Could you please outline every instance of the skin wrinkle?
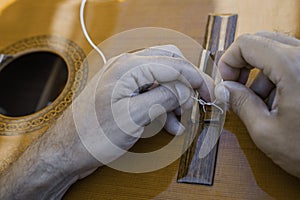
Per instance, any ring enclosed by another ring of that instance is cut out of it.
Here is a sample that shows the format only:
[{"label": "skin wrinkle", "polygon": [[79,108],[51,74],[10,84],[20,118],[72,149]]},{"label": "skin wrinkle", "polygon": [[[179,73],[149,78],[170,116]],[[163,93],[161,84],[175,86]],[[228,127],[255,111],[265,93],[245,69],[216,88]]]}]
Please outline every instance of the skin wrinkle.
[{"label": "skin wrinkle", "polygon": [[79,178],[79,176],[77,175],[71,175],[67,177],[66,177],[57,184],[52,187],[53,188],[46,192],[42,199],[50,199],[52,196],[54,200],[55,199],[65,193],[72,184],[76,182]]},{"label": "skin wrinkle", "polygon": [[[154,82],[155,78],[154,72],[150,70],[150,66],[152,65],[156,66],[160,66],[168,68],[170,68],[170,66],[162,64],[152,63],[147,63],[149,64],[145,64],[134,66],[132,66],[132,69],[138,68],[138,70],[140,70],[141,67],[142,69],[142,74],[146,74],[145,73],[146,70],[147,74],[145,77],[147,77],[151,78],[153,81],[151,82]],[[178,75],[173,78],[175,80],[182,80],[183,83],[187,84],[187,82],[184,77],[184,75],[182,69],[179,68],[178,71],[179,71]],[[130,73],[129,77],[135,78],[134,79],[136,83],[137,83],[139,87],[141,86],[140,84],[139,77],[135,74],[138,73],[134,71]],[[162,81],[158,80],[159,83],[164,83],[164,81]],[[152,76],[149,77],[148,75],[149,74]],[[196,84],[193,86],[197,86]],[[121,80],[123,80],[122,77]],[[137,71],[139,72],[141,71]],[[124,84],[126,84],[125,82]]]},{"label": "skin wrinkle", "polygon": [[[124,150],[126,150],[132,146],[138,139],[139,135],[138,136],[134,135],[129,135],[128,133],[124,133],[118,126],[117,128],[114,126],[107,126],[104,124],[108,123],[108,125],[111,121],[111,120],[103,121],[103,118],[106,118],[104,117],[100,117],[101,115],[98,116],[99,123],[100,123],[103,130],[106,135],[107,139],[108,137],[110,141],[111,142],[115,145]],[[120,144],[120,140],[117,140],[120,138],[127,142],[122,144],[122,141]],[[108,115],[112,115],[112,113],[107,113]],[[128,148],[128,143],[132,144],[131,145],[130,144]],[[140,113],[139,111],[138,113]],[[144,120],[144,117],[143,118]]]},{"label": "skin wrinkle", "polygon": [[[278,116],[280,116],[285,112],[286,108],[289,108],[291,106],[290,101],[291,98],[288,91],[286,91],[285,86],[286,83],[284,81],[280,81],[277,85],[276,96],[275,94],[274,102],[274,106],[277,105],[278,113],[277,111]],[[294,109],[294,105],[293,104],[292,110]],[[287,99],[288,99],[288,101],[284,100]]]},{"label": "skin wrinkle", "polygon": [[[192,67],[191,70],[192,68],[194,72],[198,72],[198,71],[189,61],[181,59],[182,58],[173,58],[175,61],[175,59],[179,61],[180,62],[182,62],[182,64],[179,63],[179,66],[184,66],[188,65]],[[183,80],[182,79],[180,76],[181,74],[183,78],[184,76],[184,81],[188,79],[189,75],[184,73],[182,68],[175,68],[175,70],[179,71],[179,73],[177,77],[175,77],[179,80]],[[188,80],[193,82],[188,83],[194,88],[198,88],[202,81],[200,83],[198,79],[194,79],[192,80]],[[157,58],[154,63],[159,63],[161,58]],[[201,78],[200,80],[202,80]]]},{"label": "skin wrinkle", "polygon": [[241,115],[242,110],[245,104],[247,104],[247,101],[250,99],[246,96],[242,96],[241,98],[237,99],[231,99],[231,100],[233,103],[233,107],[234,111],[237,115]]},{"label": "skin wrinkle", "polygon": [[[134,86],[136,87],[133,91],[139,90],[139,88],[140,88],[147,84],[153,83],[155,81],[150,81],[148,80],[144,82],[146,83],[141,83],[138,78],[138,75],[134,73],[130,74],[132,75],[132,79],[133,78],[136,85]],[[146,77],[148,78],[144,72],[142,70],[142,77]]]},{"label": "skin wrinkle", "polygon": [[[147,75],[148,75],[149,73],[150,77],[152,81],[150,82],[154,82],[155,80],[155,78],[153,77],[155,77],[153,73],[150,69],[150,68],[145,67],[148,65],[149,66],[153,65],[151,64],[155,65],[155,63],[150,63],[146,65],[139,65],[141,66],[139,67],[143,68],[143,74],[145,74],[144,70],[145,71],[147,71]],[[158,80],[158,84],[161,84],[159,82]],[[149,76],[145,76],[148,78]],[[162,67],[164,67],[163,65]],[[167,65],[166,67],[168,67]]]},{"label": "skin wrinkle", "polygon": [[[135,116],[137,112],[138,113],[141,115],[143,115],[142,111],[141,113],[138,107],[136,107],[136,102],[137,101],[140,101],[137,99],[141,99],[142,101],[145,99],[144,96],[148,95],[144,93],[137,96],[131,98],[131,99],[135,99],[137,100],[135,101],[130,101],[130,106],[129,110],[131,111],[131,117],[137,125],[143,126],[148,125],[151,121],[149,116],[147,114],[147,117]],[[166,97],[170,97],[165,100],[167,105],[172,105],[171,107],[174,109],[178,107],[179,103],[178,105],[177,99],[176,101],[174,100],[178,98],[173,98],[176,96],[169,89],[163,86],[159,86],[155,88],[154,87],[153,91],[149,91],[146,93],[150,93],[154,91],[155,90],[160,90],[160,94],[162,94],[160,99]],[[148,112],[148,107],[147,110]],[[170,94],[171,92],[171,96]],[[162,112],[161,114],[163,114]],[[141,120],[138,120],[139,119]]]},{"label": "skin wrinkle", "polygon": [[[171,57],[176,58],[185,58],[181,55],[177,54],[174,52],[167,51],[163,49],[157,49],[155,50],[160,51],[167,54],[165,55]],[[176,48],[178,47],[173,46]],[[153,48],[150,49],[153,50]]]},{"label": "skin wrinkle", "polygon": [[[240,42],[244,37],[247,37],[251,35],[247,35],[245,36],[240,36],[240,39],[236,40],[241,43],[239,44],[242,46],[238,46],[241,57],[237,59],[242,59],[244,63],[238,66],[240,66],[240,68],[234,68],[232,64],[225,61],[224,63],[229,66],[234,70],[237,72],[233,74],[236,74],[235,78],[231,78],[230,80],[238,80],[242,83],[245,83],[245,81],[243,77],[241,81],[241,78],[243,72],[242,70],[246,68],[246,69],[248,68],[253,69],[253,66],[246,64],[245,63],[245,67],[243,67],[245,62],[246,63],[251,63],[251,60],[254,60],[252,56],[251,58],[248,54],[248,59],[244,59],[246,58],[242,55],[246,54],[243,51],[244,48],[242,47],[243,43]],[[256,66],[259,67],[261,70],[262,68],[263,73],[267,76],[272,77],[274,76],[272,73],[271,67],[265,66],[266,65],[262,65],[260,66]],[[271,79],[274,80],[278,80],[275,76],[274,78]],[[269,42],[271,41],[267,40],[265,40]],[[241,77],[239,79],[237,77]],[[245,75],[244,75],[242,76],[247,76]],[[267,45],[266,48],[268,47]],[[275,84],[277,83],[276,81]],[[247,73],[249,73],[248,71]]]},{"label": "skin wrinkle", "polygon": [[[283,77],[285,73],[288,73],[288,71],[284,70],[284,74],[281,69],[280,71],[282,72],[275,71],[277,72],[275,73],[271,66],[274,66],[271,64],[268,65],[270,66],[264,66],[264,65],[261,67],[263,72],[266,76],[270,78],[271,82],[272,82],[276,85],[282,81],[282,75]],[[280,63],[286,63],[287,60],[280,57]],[[284,64],[280,64],[278,65],[284,66]],[[278,55],[280,55],[280,52],[278,52]],[[274,57],[278,57],[276,54]],[[284,68],[282,67],[281,67],[282,69]],[[282,61],[283,60],[285,61]]]},{"label": "skin wrinkle", "polygon": [[145,56],[155,56],[160,55],[164,56],[173,57],[184,58],[184,56],[183,55],[176,52],[176,53],[173,51],[178,51],[178,48],[176,46],[172,45],[165,45],[165,47],[169,47],[174,50],[172,51],[160,48],[160,46],[155,47],[151,47],[138,52],[133,53],[134,55]]},{"label": "skin wrinkle", "polygon": [[[244,56],[243,51],[240,45],[239,45],[235,48],[238,48],[238,51],[240,54],[238,57],[237,54],[234,60],[237,61],[235,60],[240,60],[241,63],[237,63],[235,64],[241,67],[239,68],[246,68],[248,65],[249,67],[249,65],[245,57]],[[242,40],[242,36],[238,36],[240,37],[237,40],[237,44],[240,44],[240,40]],[[229,64],[230,67],[234,67],[235,68],[233,64]],[[251,64],[250,66],[252,67]],[[240,55],[240,59],[239,57]]]},{"label": "skin wrinkle", "polygon": [[[300,79],[299,77],[300,69],[299,65],[300,59],[299,47],[289,46],[291,44],[283,44],[287,41],[292,44],[295,40],[281,34],[276,34],[276,37],[272,38],[269,33],[265,33],[268,37],[253,35],[245,35],[240,37],[225,53],[222,57],[220,63],[221,73],[225,75],[223,84],[230,92],[230,102],[234,110],[246,125],[251,137],[260,149],[276,163],[282,168],[291,174],[300,178],[300,153],[299,144],[300,140],[299,129],[299,116],[300,110],[298,106],[300,102],[299,93],[299,87]],[[226,80],[235,78],[237,82],[242,75],[242,69],[245,68],[245,62],[250,64],[256,68],[260,69],[263,74],[268,77],[271,82],[276,85],[276,89],[269,84],[270,88],[261,88],[267,85],[268,80],[260,77],[257,78],[253,88],[247,89],[238,83],[232,84]],[[267,109],[267,105],[262,101],[267,98],[269,102],[265,102],[268,104],[272,103],[272,110]],[[259,92],[266,93],[263,99],[252,92]],[[296,45],[300,44],[298,39]]]},{"label": "skin wrinkle", "polygon": [[[127,74],[124,76],[128,75],[129,77],[134,79],[137,88],[133,90],[131,89],[133,93],[136,89],[137,89],[143,85],[141,83],[139,77],[145,77],[149,78],[151,77],[152,83],[154,83],[155,77],[155,76],[152,71],[151,71],[149,66],[156,64],[154,63],[149,63],[147,64],[141,65],[133,67],[133,69],[136,68],[138,68],[138,72],[134,71],[129,74]],[[121,79],[118,81],[120,81],[124,84],[121,85],[126,86],[127,84],[127,82],[125,82],[126,78]],[[145,75],[145,71],[147,71],[147,72],[146,76],[139,76],[135,74],[142,71],[142,75]],[[179,80],[179,76],[180,78],[182,74],[182,72],[181,70],[176,78],[175,76],[175,80]],[[129,93],[128,96],[120,96],[119,98],[121,99],[125,97],[129,97],[130,95]],[[170,67],[166,65],[167,66],[162,65],[162,67]],[[152,75],[149,77],[148,74]],[[142,70],[139,69],[143,68],[142,69]],[[161,83],[163,83],[162,81]],[[132,86],[131,87],[132,89]]]},{"label": "skin wrinkle", "polygon": [[[85,176],[86,172],[96,168],[101,165],[86,151],[81,142],[74,126],[70,109],[68,109],[63,117],[58,120],[53,129],[49,129],[47,133],[31,148],[29,148],[13,166],[7,172],[5,177],[1,177],[0,182],[8,183],[8,186],[0,187],[0,193],[1,199],[8,199],[7,196],[13,198],[13,190],[20,191],[25,194],[19,194],[20,198],[27,199],[40,199],[39,196],[44,195],[49,198],[57,196],[66,188],[81,176]],[[295,157],[295,153],[299,148],[299,123],[295,119],[299,116],[298,104],[295,105],[296,100],[286,102],[285,98],[298,97],[296,92],[291,93],[289,97],[284,97],[292,91],[283,87],[289,82],[283,80],[283,75],[279,76],[281,82],[278,82],[279,88],[278,96],[280,97],[278,104],[282,109],[275,115],[270,115],[268,110],[262,105],[262,101],[257,101],[252,91],[250,98],[245,98],[248,96],[236,97],[229,96],[237,102],[232,105],[238,107],[238,115],[244,115],[247,111],[246,106],[252,101],[258,103],[256,108],[260,109],[255,110],[259,115],[250,117],[247,127],[253,139],[264,152],[277,162],[286,170],[294,175],[299,174],[299,157]],[[115,81],[131,68],[133,64],[139,65],[144,62],[152,62],[156,59],[168,66],[174,66],[174,70],[178,70],[186,79],[194,84],[199,84],[204,87],[205,80],[189,74],[194,73],[193,66],[183,62],[179,59],[166,58],[162,56],[155,56],[151,58],[134,56],[130,55],[128,57],[129,62],[123,57],[113,61],[114,70],[113,67],[110,72],[106,74],[109,88],[104,86],[97,90],[99,96],[104,96],[101,100],[110,100],[111,90]],[[109,131],[108,136],[113,140],[112,142],[125,149],[129,148],[134,144],[136,140],[122,132],[112,121],[111,114],[111,101],[104,102],[97,102],[97,111],[99,123],[103,123],[104,129]],[[158,87],[143,94],[149,106],[153,103],[169,104],[171,100],[176,101],[176,98],[169,98],[167,88]],[[137,104],[135,110],[141,115],[142,120],[148,112],[141,113],[138,108],[144,108],[143,100],[139,100],[143,103]],[[172,105],[168,108],[170,112],[178,107],[177,105]],[[57,171],[55,163],[60,164],[61,169]],[[154,92],[161,88],[165,89],[158,94]],[[280,63],[280,66],[289,65],[294,63]],[[158,96],[168,97],[166,100],[160,98],[154,99]],[[89,133],[87,129],[83,135],[89,137]],[[236,53],[240,56],[241,52],[231,52],[231,54]],[[295,85],[293,89],[297,88],[298,83],[292,83]],[[141,133],[137,131],[132,134],[138,135]],[[293,107],[296,112],[290,112]],[[285,126],[279,130],[279,125]],[[184,71],[183,67],[190,67]],[[287,142],[281,143],[284,138]],[[249,114],[252,110],[248,107]],[[283,157],[286,153],[290,156]],[[277,69],[280,73],[284,71]],[[274,156],[274,152],[279,153]],[[61,187],[62,183],[66,187]],[[155,101],[151,102],[152,97]],[[162,103],[158,100],[164,100]],[[242,113],[244,108],[246,112]],[[110,149],[106,149],[108,153]],[[272,135],[273,139],[269,138]],[[46,176],[48,173],[50,177]]]},{"label": "skin wrinkle", "polygon": [[[150,71],[155,80],[158,79],[162,82],[170,83],[175,80],[185,85],[183,81],[190,82],[195,85],[200,85],[204,88],[195,88],[208,93],[203,83],[211,80],[204,80],[200,73],[191,64],[180,59],[163,56],[157,56],[153,57],[124,54],[108,61],[103,74],[99,72],[91,81],[73,103],[73,106],[68,108],[58,120],[33,144],[27,149],[24,153],[4,174],[0,179],[0,195],[0,199],[13,199],[18,195],[19,199],[39,200],[43,198],[50,199],[60,198],[71,184],[79,178],[83,178],[95,169],[103,165],[97,159],[103,158],[102,163],[110,162],[124,154],[126,151],[120,151],[115,148],[110,149],[112,143],[126,150],[132,147],[143,132],[144,127],[134,126],[128,128],[132,136],[126,134],[118,125],[114,118],[112,105],[120,104],[117,108],[116,114],[119,114],[126,105],[122,105],[123,102],[119,101],[115,104],[115,99],[111,99],[112,90],[119,79],[134,66],[138,66],[144,63],[151,63],[151,67]],[[176,91],[171,92],[174,88],[166,88],[161,86],[137,96],[143,98],[136,102],[137,98],[132,98],[136,103],[135,109],[141,121],[147,119],[148,111],[144,109],[146,101],[148,107],[158,104],[164,105],[167,112],[173,112],[178,106],[177,98],[175,98]],[[171,67],[177,73],[165,74],[167,77],[161,77],[160,70],[156,66],[160,65]],[[101,128],[111,141],[102,140],[97,142],[98,135],[97,129],[99,124],[101,124]],[[124,83],[120,85],[122,90],[133,88]],[[96,102],[91,102],[93,99],[94,89],[96,89]],[[177,134],[177,129],[173,129],[170,134]],[[96,121],[87,117],[95,115]],[[178,121],[173,121],[173,125],[178,125]],[[170,123],[171,120],[167,118],[166,123]],[[99,87],[95,84],[100,80]],[[97,158],[98,154],[102,158]],[[154,115],[160,113],[151,113]]]},{"label": "skin wrinkle", "polygon": [[[238,46],[240,54],[241,54],[241,58],[244,62],[245,63],[253,63],[251,62],[256,60],[251,55],[251,54],[244,52],[244,49],[246,49],[249,47],[244,47],[245,43],[240,41],[248,40],[247,41],[247,42],[252,39],[255,40],[259,41],[259,38],[255,37],[254,38],[249,34],[245,34],[247,35],[240,36],[237,43],[239,44]],[[274,76],[274,72],[270,66],[272,66],[272,64],[270,64],[266,65],[265,63],[255,66],[262,70],[265,75],[271,78],[271,79],[276,85],[278,82],[275,75],[275,78]],[[269,40],[270,39],[263,38],[266,43],[263,44],[265,51],[266,51],[272,47],[273,41]],[[282,53],[276,49],[278,48],[274,48],[272,52],[274,51],[278,53],[272,57],[278,57],[277,55],[279,55]],[[279,58],[280,63],[286,63],[286,60],[281,61],[281,59],[283,59],[281,55]],[[247,55],[247,57],[243,56],[246,55]],[[245,68],[243,67],[238,67],[241,68]],[[230,65],[231,67],[234,65]],[[252,68],[254,67],[252,66],[251,66]]]},{"label": "skin wrinkle", "polygon": [[254,91],[258,96],[266,102],[267,98],[269,101],[273,101],[273,97],[272,99],[269,99],[272,92],[275,87],[275,86],[268,78],[268,77],[261,72],[256,76],[256,77],[252,83],[250,87],[250,89]]},{"label": "skin wrinkle", "polygon": [[[161,63],[161,60],[165,58],[161,56],[157,56],[152,58],[146,63],[153,64],[157,65],[157,63]],[[198,71],[191,63],[187,61],[182,59],[183,58],[172,58],[178,62],[182,62],[184,64],[181,64],[182,66],[189,65],[193,66],[193,70]],[[199,84],[199,81],[198,79],[193,79],[195,80],[190,80],[192,81],[191,84],[193,88],[199,87],[199,85],[200,83],[201,85],[201,81]],[[184,69],[181,68],[175,68],[175,70],[179,71],[179,74],[183,75],[183,77],[187,78],[188,77],[186,73],[185,75],[182,70]],[[169,66],[167,65],[166,65],[167,67]],[[145,55],[144,57],[146,57]],[[168,57],[167,59],[169,59]],[[177,75],[179,76],[181,75]],[[153,74],[152,75],[153,77]],[[197,82],[194,82],[195,81]]]},{"label": "skin wrinkle", "polygon": [[[62,179],[61,181],[57,183],[57,185],[54,184],[50,190],[45,193],[45,197],[49,197],[48,193],[55,193],[55,191],[58,185],[60,185],[60,182],[68,182],[72,176],[73,177],[75,176],[73,175],[68,175],[65,171],[61,171],[59,167],[54,165],[58,163],[56,163],[51,160],[49,160],[47,155],[43,155],[43,157],[47,159],[46,160],[42,159],[39,160],[41,160],[43,164],[41,165],[46,166],[46,174],[43,175],[49,177],[53,176],[53,172],[57,173],[55,177],[53,177],[54,181],[56,179]],[[65,164],[66,163],[71,164],[72,162],[72,158],[75,154],[69,154],[69,152],[73,152],[75,151],[71,148],[76,144],[71,144],[68,146],[66,146],[60,143],[56,143],[56,144],[52,146],[53,150],[52,152],[56,153],[59,157],[62,162],[61,162],[64,166]],[[40,143],[43,149],[47,144],[51,143],[51,141],[47,141],[50,139],[48,138],[42,143]],[[55,127],[54,127],[52,131],[59,132],[59,128]],[[50,156],[56,156],[55,154],[53,155],[53,154]],[[61,153],[57,153],[58,152],[63,152]],[[76,166],[71,167],[72,168]]]},{"label": "skin wrinkle", "polygon": [[[38,162],[42,164],[37,166],[39,166],[36,170],[33,166],[33,161],[31,160],[27,160],[27,161],[29,165],[28,172],[27,170],[28,181],[31,180],[29,184],[26,180],[26,179],[24,180],[23,178],[19,179],[20,185],[25,185],[34,184],[38,185],[39,188],[43,188],[42,187],[38,182],[34,182],[32,181],[37,181],[40,179],[34,179],[34,174],[36,171],[37,170],[42,171],[42,169],[46,170],[52,167],[50,166],[45,169],[43,168],[39,168],[41,167],[45,164],[43,160],[44,159],[39,159],[39,161]],[[14,193],[17,195],[13,198],[20,199],[22,198],[22,194],[26,192],[26,189],[22,187],[14,187]],[[42,172],[43,176],[45,176],[44,171]]]},{"label": "skin wrinkle", "polygon": [[[121,64],[119,63],[128,62],[125,60],[130,60],[131,56],[129,53],[124,53],[116,57],[110,59],[109,61],[111,62],[110,65],[107,65],[103,74],[107,74],[107,76],[103,76],[101,78],[105,80],[106,78],[107,77],[111,77],[114,79],[112,80],[107,80],[109,81],[113,81],[119,80],[124,73],[123,68],[121,68],[118,70],[115,69],[108,66],[118,66]],[[113,77],[112,75],[113,73]]]},{"label": "skin wrinkle", "polygon": [[276,87],[272,89],[269,95],[266,100],[268,102],[266,102],[271,113],[272,111],[273,110],[274,110],[278,108],[278,102],[275,102],[276,88]]},{"label": "skin wrinkle", "polygon": [[[153,75],[153,71],[151,71],[149,66],[154,65],[158,65],[155,63],[149,63],[147,64],[146,64],[134,67],[134,68],[138,68],[138,72],[134,71],[130,73],[129,77],[133,78],[135,82],[137,85],[137,87],[141,87],[142,86],[141,81],[139,78],[140,77],[146,77],[151,79],[153,84],[154,83],[155,77],[154,73]],[[181,80],[184,84],[188,85],[188,84],[184,76],[183,77],[183,73],[182,69],[179,69],[178,75],[175,78],[174,76],[174,80]],[[160,65],[163,67],[169,68],[170,66],[159,64]],[[142,76],[138,76],[137,73],[138,73],[141,72],[142,74]],[[163,81],[159,81],[159,83],[163,84],[165,82]],[[148,82],[146,83],[150,82],[152,82],[148,80]],[[151,75],[149,78],[149,74]],[[124,84],[126,84],[125,82]],[[201,83],[200,84],[201,86]]]},{"label": "skin wrinkle", "polygon": [[[125,65],[125,68],[126,68],[126,65],[129,65],[130,63],[125,63],[123,65]],[[153,64],[151,64],[152,66],[157,66],[157,64],[153,65]],[[136,66],[137,63],[134,63],[134,66]],[[154,76],[154,74],[152,73],[152,76]],[[153,63],[151,62],[152,60],[150,61],[150,63]],[[133,65],[131,65],[131,69]],[[167,58],[164,58],[164,60]],[[167,62],[169,64],[170,62]],[[153,72],[150,70],[150,72]],[[171,78],[174,79],[174,77]],[[159,80],[159,79],[156,79],[156,80]],[[167,102],[167,101],[164,101],[164,102]],[[179,69],[181,69],[180,67]],[[163,82],[165,82],[164,80]],[[176,63],[173,63],[176,64]],[[157,97],[154,97],[157,98]],[[139,78],[141,78],[139,77]],[[176,109],[174,108],[174,109]],[[138,58],[139,59],[139,58]],[[174,59],[173,59],[174,60]],[[178,64],[178,63],[177,63]],[[145,68],[145,67],[144,68]],[[178,71],[178,70],[177,71]],[[181,71],[181,70],[180,70]],[[177,73],[178,73],[178,72]],[[170,79],[171,80],[171,79]],[[148,93],[148,92],[147,92]],[[145,93],[146,94],[146,93]],[[150,93],[149,93],[150,94]],[[165,96],[165,95],[164,95]],[[137,103],[138,104],[138,103]],[[133,113],[133,112],[132,112]],[[140,113],[139,113],[140,114]],[[141,113],[142,114],[142,113]],[[148,113],[147,114],[148,114]]]},{"label": "skin wrinkle", "polygon": [[[121,131],[118,127],[118,130],[116,131],[113,126],[106,126],[104,125],[111,122],[110,118],[108,118],[108,119],[99,114],[100,115],[97,115],[99,123],[100,123],[102,130],[103,128],[104,133],[107,133],[106,136],[112,143],[122,149],[126,150],[127,148],[127,144],[121,145],[123,144],[119,144],[119,140],[116,140],[115,137],[117,137],[121,138],[125,136],[126,140],[129,141],[130,139],[130,143],[134,143],[137,141],[138,137],[129,135],[125,133],[123,133]],[[112,113],[107,113],[107,115],[112,115]],[[116,133],[119,135],[115,135],[116,132],[121,132],[121,133]],[[123,99],[124,101],[126,100],[124,99]]]},{"label": "skin wrinkle", "polygon": [[[60,132],[59,130],[63,130],[65,128],[59,126],[55,126],[48,130],[42,140],[38,138],[39,142],[34,145],[30,146],[27,151],[32,153],[33,157],[28,156],[29,159],[25,159],[21,162],[25,162],[26,169],[23,169],[27,172],[25,177],[18,178],[18,186],[11,187],[13,190],[12,194],[15,194],[14,199],[24,199],[24,193],[28,193],[32,189],[41,191],[38,196],[33,191],[30,199],[48,199],[52,196],[51,193],[55,194],[60,187],[61,182],[68,183],[74,176],[70,169],[76,169],[76,165],[73,161],[73,156],[76,157],[73,147],[74,145],[78,146],[78,141],[74,143],[74,137],[63,137],[65,136],[64,132]],[[48,131],[54,133],[59,136],[56,138],[64,138],[66,146],[59,142],[64,140],[59,140],[54,144],[47,134]],[[36,173],[43,175],[36,179]],[[12,178],[14,180],[14,174],[10,174]],[[55,161],[60,160],[60,165]],[[68,170],[66,172],[66,165],[68,166]],[[74,154],[70,154],[70,152],[74,152]],[[43,151],[47,149],[50,151]],[[14,171],[14,167],[11,169]],[[62,120],[64,117],[62,115]]]}]

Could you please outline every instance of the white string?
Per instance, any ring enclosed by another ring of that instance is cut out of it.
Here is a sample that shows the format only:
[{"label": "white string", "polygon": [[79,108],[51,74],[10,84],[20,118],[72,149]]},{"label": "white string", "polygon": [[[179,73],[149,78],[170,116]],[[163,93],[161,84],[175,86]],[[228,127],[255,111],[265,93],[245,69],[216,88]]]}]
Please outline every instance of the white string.
[{"label": "white string", "polygon": [[94,44],[89,35],[87,31],[84,19],[84,13],[85,5],[87,0],[83,0],[81,1],[80,12],[80,22],[83,33],[86,39],[89,43],[101,57],[104,63],[104,65],[107,61],[103,52]]},{"label": "white string", "polygon": [[219,106],[216,104],[216,101],[212,102],[205,102],[204,100],[200,99],[198,99],[192,96],[191,98],[199,102],[200,105],[202,105],[202,108],[205,113],[206,111],[205,106],[212,106],[216,108],[220,111],[221,111],[222,116],[224,113],[223,109]]}]

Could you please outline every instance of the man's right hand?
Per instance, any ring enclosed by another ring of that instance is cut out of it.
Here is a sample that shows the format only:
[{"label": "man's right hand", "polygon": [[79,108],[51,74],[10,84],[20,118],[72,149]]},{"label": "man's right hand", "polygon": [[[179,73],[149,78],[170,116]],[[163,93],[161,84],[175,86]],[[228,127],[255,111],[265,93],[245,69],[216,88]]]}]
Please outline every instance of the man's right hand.
[{"label": "man's right hand", "polygon": [[[277,33],[265,32],[261,32],[253,35],[248,34],[240,36],[225,53],[219,62],[219,66],[224,82],[218,85],[215,90],[215,95],[230,105],[233,110],[241,119],[245,124],[251,137],[257,146],[279,166],[291,174],[300,178],[300,105],[300,41],[292,37]],[[245,86],[248,79],[250,71],[255,68],[259,68],[260,72],[249,88]],[[228,98],[224,100],[224,92],[226,93]]]}]

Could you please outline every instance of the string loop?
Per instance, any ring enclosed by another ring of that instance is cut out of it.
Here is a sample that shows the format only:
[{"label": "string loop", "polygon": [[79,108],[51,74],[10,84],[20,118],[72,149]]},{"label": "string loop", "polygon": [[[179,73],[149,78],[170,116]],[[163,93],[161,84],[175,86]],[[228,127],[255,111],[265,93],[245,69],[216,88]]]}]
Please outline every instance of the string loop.
[{"label": "string loop", "polygon": [[202,108],[205,113],[207,112],[205,106],[212,106],[219,110],[223,116],[224,112],[222,108],[216,104],[216,100],[212,102],[207,102],[202,99],[198,99],[192,96],[191,98],[199,102],[200,105],[202,105]]},{"label": "string loop", "polygon": [[91,39],[87,31],[84,18],[84,13],[85,5],[87,0],[83,0],[81,1],[80,12],[80,22],[83,33],[86,39],[93,48],[100,56],[102,59],[104,64],[106,64],[107,61],[105,56],[103,52],[97,47]]}]

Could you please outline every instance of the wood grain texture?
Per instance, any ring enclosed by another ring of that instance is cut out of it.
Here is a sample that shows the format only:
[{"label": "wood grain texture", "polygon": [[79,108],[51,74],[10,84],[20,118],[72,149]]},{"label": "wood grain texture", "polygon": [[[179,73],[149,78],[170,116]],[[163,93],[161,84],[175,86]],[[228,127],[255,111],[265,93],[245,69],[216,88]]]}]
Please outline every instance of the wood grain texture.
[{"label": "wood grain texture", "polygon": [[[300,181],[281,170],[256,147],[249,136],[247,130],[241,122],[233,113],[229,113],[226,118],[225,129],[221,136],[219,146],[214,185],[210,187],[198,185],[182,184],[176,183],[176,178],[179,160],[160,170],[151,173],[133,174],[117,171],[108,167],[104,167],[98,170],[90,176],[74,184],[65,196],[64,200],[78,200],[85,199],[89,200],[108,199],[124,200],[131,199],[173,199],[177,200],[194,199],[300,199]],[[299,30],[299,0],[288,1],[283,3],[282,0],[253,1],[241,0],[136,0],[117,1],[111,0],[109,1],[92,1],[87,4],[87,28],[96,44],[108,37],[118,32],[137,27],[152,26],[171,28],[188,35],[201,43],[203,39],[207,17],[208,13],[221,12],[233,12],[239,14],[238,34],[245,32],[255,32],[262,29],[267,30],[280,30],[286,32],[292,30]],[[91,48],[83,37],[78,20],[79,1],[67,0],[23,0],[16,1],[5,8],[1,8],[0,33],[0,49],[5,47],[23,38],[45,34],[52,34],[59,35],[74,41],[88,54]],[[9,137],[0,136],[0,146],[1,168],[8,158],[15,158],[20,149],[25,149],[37,136],[37,132],[26,135]],[[154,137],[146,140],[141,140],[131,151],[145,152],[160,148],[171,140],[172,136],[163,131]],[[292,17],[285,19],[279,18],[285,14]]]},{"label": "wood grain texture", "polygon": [[[199,113],[199,120],[195,122],[191,120],[186,137],[185,145],[191,145],[183,148],[187,151],[182,155],[179,167],[177,181],[180,183],[194,183],[213,186],[213,182],[218,149],[218,141],[223,128],[225,117],[225,113],[219,114],[220,111],[211,106],[206,112],[200,105],[195,104],[194,105],[192,115],[195,115],[196,109]],[[202,52],[201,60],[199,68],[215,80],[217,72],[217,64],[221,55],[231,44],[234,40],[236,31],[237,21],[237,14],[211,15],[208,16],[203,48],[207,49]],[[208,57],[210,58],[210,55],[215,62],[209,62]],[[192,123],[200,123],[197,129]],[[208,151],[202,156],[200,156],[202,151]],[[225,111],[225,105],[220,105],[224,109]],[[191,116],[192,120],[196,116]],[[195,108],[199,105],[200,109]],[[193,139],[193,142],[188,142]]]}]

